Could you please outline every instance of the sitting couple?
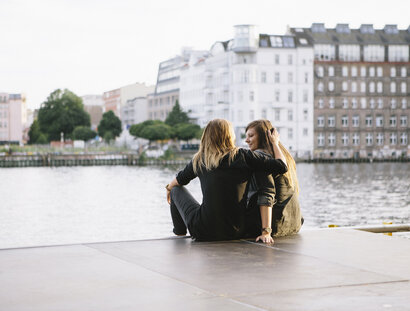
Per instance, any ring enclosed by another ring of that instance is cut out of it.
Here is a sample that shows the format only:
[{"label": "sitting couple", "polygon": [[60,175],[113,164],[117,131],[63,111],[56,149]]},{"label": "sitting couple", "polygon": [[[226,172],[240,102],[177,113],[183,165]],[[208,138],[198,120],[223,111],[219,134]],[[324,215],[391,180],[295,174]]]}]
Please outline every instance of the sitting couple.
[{"label": "sitting couple", "polygon": [[[185,235],[188,229],[192,237],[201,241],[223,240],[256,237],[256,241],[261,241],[265,243],[273,243],[272,234],[276,236],[292,234],[298,232],[302,224],[302,220],[298,200],[298,187],[295,163],[292,157],[279,141],[279,135],[268,120],[260,120],[252,122],[246,128],[246,140],[251,150],[236,148],[234,131],[229,121],[222,119],[216,119],[209,122],[202,135],[199,150],[194,156],[191,162],[166,186],[168,203],[170,203],[171,214],[174,228],[173,232],[177,235]],[[203,203],[199,204],[183,186],[187,184],[195,177],[199,177],[203,196]]]}]

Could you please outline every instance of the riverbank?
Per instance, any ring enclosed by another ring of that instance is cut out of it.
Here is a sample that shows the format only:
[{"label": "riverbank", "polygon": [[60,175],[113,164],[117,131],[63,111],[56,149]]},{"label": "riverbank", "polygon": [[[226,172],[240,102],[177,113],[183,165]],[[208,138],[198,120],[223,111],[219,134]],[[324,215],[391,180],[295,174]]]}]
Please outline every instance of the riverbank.
[{"label": "riverbank", "polygon": [[0,309],[9,311],[32,310],[155,310],[159,309],[174,310],[310,310],[407,310],[410,303],[410,265],[410,242],[405,239],[350,229],[335,230],[326,229],[321,230],[306,230],[294,236],[278,238],[272,246],[245,240],[221,242],[196,242],[186,238],[176,238],[138,241],[0,250],[0,264],[3,271],[0,283]]}]

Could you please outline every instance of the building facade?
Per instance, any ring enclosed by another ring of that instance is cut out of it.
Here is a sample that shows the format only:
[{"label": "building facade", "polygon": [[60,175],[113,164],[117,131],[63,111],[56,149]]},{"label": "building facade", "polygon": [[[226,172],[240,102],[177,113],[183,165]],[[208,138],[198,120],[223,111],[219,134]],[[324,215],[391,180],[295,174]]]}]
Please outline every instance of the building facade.
[{"label": "building facade", "polygon": [[93,130],[97,130],[97,128],[102,118],[104,104],[103,97],[102,95],[83,95],[85,96],[81,96],[84,105],[84,109],[90,116],[91,127]]},{"label": "building facade", "polygon": [[128,129],[131,125],[135,124],[140,123],[148,119],[147,108],[147,97],[136,97],[128,100],[126,104],[121,108],[122,124],[125,129]]},{"label": "building facade", "polygon": [[224,118],[230,120],[234,126],[238,145],[243,145],[246,125],[256,119],[269,119],[281,134],[281,139],[293,154],[302,158],[310,158],[313,153],[313,49],[311,44],[306,40],[297,41],[294,35],[285,36],[258,34],[253,25],[237,25],[235,29],[235,35],[233,39],[225,42],[216,42],[205,57],[191,59],[181,72],[181,86],[180,90],[181,104],[184,110],[189,111],[200,126],[206,125],[209,120],[216,118]]},{"label": "building facade", "polygon": [[350,29],[347,24],[339,24],[334,28],[325,28],[324,24],[313,24],[311,28],[291,28],[290,32],[299,40],[310,41],[314,47],[314,158],[392,158],[409,155],[409,143],[408,145],[410,111],[408,107],[409,99],[409,78],[410,64],[409,59],[410,27],[405,30],[399,30],[396,25],[387,25],[382,29],[374,29],[372,25],[363,25],[358,29]]},{"label": "building facade", "polygon": [[27,122],[27,117],[26,98],[24,94],[16,94],[0,93],[0,144],[13,143],[24,143],[24,129]]}]

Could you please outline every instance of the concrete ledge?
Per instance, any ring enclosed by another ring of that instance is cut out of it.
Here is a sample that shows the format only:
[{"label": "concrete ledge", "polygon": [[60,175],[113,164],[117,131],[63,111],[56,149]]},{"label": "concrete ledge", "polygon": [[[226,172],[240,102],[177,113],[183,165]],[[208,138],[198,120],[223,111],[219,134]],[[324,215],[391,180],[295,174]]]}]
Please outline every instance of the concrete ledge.
[{"label": "concrete ledge", "polygon": [[308,230],[294,236],[276,239],[273,247],[248,241],[210,242],[194,242],[190,239],[171,239],[91,244],[37,248],[0,250],[0,310],[158,310],[388,310],[410,310],[410,240],[354,230],[329,230]]}]

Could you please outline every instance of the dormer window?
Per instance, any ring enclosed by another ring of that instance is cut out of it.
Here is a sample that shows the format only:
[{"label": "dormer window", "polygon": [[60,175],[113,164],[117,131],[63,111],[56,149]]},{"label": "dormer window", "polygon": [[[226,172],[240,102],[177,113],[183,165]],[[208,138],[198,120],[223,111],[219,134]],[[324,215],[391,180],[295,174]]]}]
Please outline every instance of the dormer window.
[{"label": "dormer window", "polygon": [[350,29],[348,24],[337,24],[336,27],[336,32],[339,33],[343,33],[348,34],[350,33]]},{"label": "dormer window", "polygon": [[372,24],[364,24],[360,26],[360,32],[363,34],[374,34],[375,32]]},{"label": "dormer window", "polygon": [[317,33],[325,33],[326,31],[326,27],[325,29],[324,23],[313,23],[311,29],[312,32]]},{"label": "dormer window", "polygon": [[385,25],[384,30],[385,33],[388,34],[398,34],[399,32],[397,26],[398,25]]}]

